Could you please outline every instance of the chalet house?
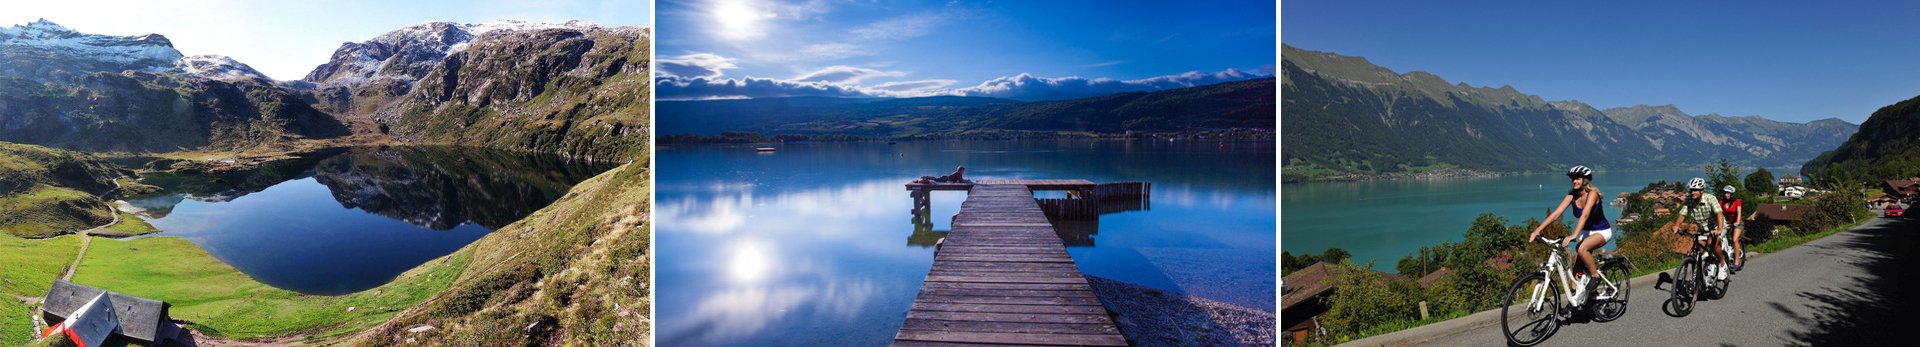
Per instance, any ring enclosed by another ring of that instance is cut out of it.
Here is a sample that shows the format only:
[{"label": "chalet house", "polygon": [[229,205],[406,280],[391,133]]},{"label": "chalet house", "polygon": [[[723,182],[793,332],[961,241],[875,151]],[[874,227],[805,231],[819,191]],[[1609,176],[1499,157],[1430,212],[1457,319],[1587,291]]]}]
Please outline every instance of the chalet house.
[{"label": "chalet house", "polygon": [[1431,286],[1434,282],[1448,274],[1454,273],[1450,268],[1443,267],[1430,273],[1417,280],[1417,283],[1423,288]]},{"label": "chalet house", "polygon": [[1771,204],[1760,204],[1754,209],[1752,214],[1748,216],[1746,225],[1748,229],[1746,235],[1773,234],[1774,228],[1782,226],[1791,226],[1804,220],[1808,212],[1812,210],[1811,206],[1801,205]]},{"label": "chalet house", "polygon": [[[90,326],[104,322],[109,322],[111,334],[106,339],[105,345],[123,344],[115,341],[136,343],[140,345],[159,346],[178,341],[184,331],[167,316],[170,305],[164,302],[107,291],[62,280],[55,280],[41,307],[43,319],[49,324],[57,326],[85,308],[103,302],[111,306],[110,314],[100,315],[89,313],[82,316],[110,318],[111,322],[90,317],[80,317]],[[81,322],[74,322],[73,326],[82,326]]]},{"label": "chalet house", "polygon": [[[1323,336],[1325,332],[1316,318],[1330,308],[1322,300],[1336,290],[1335,278],[1343,275],[1341,268],[1331,267],[1324,263],[1315,263],[1284,276],[1282,280],[1281,316],[1282,338],[1291,344],[1298,345]],[[1399,275],[1374,271],[1388,281],[1405,280]]]},{"label": "chalet house", "polygon": [[1890,194],[1883,193],[1882,195],[1869,199],[1868,203],[1870,207],[1885,208],[1897,206],[1897,204],[1900,200],[1899,198]]},{"label": "chalet house", "polygon": [[1904,200],[1920,195],[1920,178],[1912,178],[1910,179],[1888,180],[1882,188],[1885,193],[1895,198]]},{"label": "chalet house", "polygon": [[1803,184],[1802,178],[1793,174],[1787,174],[1778,178],[1777,183],[1778,186],[1783,187],[1798,186]]},{"label": "chalet house", "polygon": [[1335,275],[1333,270],[1324,263],[1315,263],[1286,275],[1282,282],[1282,300],[1281,305],[1283,336],[1297,345],[1306,343],[1310,337],[1319,337],[1325,333],[1316,318],[1330,308],[1321,301],[1325,296],[1331,294],[1334,286],[1331,280]]}]

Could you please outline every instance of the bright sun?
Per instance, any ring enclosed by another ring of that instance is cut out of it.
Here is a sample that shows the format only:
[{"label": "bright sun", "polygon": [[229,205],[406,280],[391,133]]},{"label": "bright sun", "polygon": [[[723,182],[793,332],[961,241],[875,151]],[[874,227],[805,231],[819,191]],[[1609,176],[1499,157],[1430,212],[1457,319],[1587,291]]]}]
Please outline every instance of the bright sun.
[{"label": "bright sun", "polygon": [[734,245],[728,266],[729,275],[734,280],[741,283],[752,283],[757,282],[764,277],[771,268],[772,257],[769,250],[759,243],[750,241],[741,241]]},{"label": "bright sun", "polygon": [[715,2],[711,11],[714,21],[719,24],[718,32],[719,36],[729,39],[749,39],[759,37],[762,33],[758,27],[758,22],[763,19],[771,18],[772,14],[755,8],[748,0],[721,0]]}]

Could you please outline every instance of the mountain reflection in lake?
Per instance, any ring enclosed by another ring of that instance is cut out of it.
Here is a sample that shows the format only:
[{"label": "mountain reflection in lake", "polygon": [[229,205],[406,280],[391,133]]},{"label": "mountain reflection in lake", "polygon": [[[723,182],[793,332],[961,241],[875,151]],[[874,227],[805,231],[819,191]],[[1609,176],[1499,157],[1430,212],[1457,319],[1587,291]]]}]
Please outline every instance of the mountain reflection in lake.
[{"label": "mountain reflection in lake", "polygon": [[[932,262],[932,243],[945,235],[966,194],[962,192],[933,192],[930,215],[916,217],[905,183],[918,176],[943,174],[965,164],[971,178],[1080,178],[1099,182],[1152,181],[1151,201],[1113,201],[1093,207],[1099,218],[1053,220],[1080,269],[1087,274],[1270,310],[1274,307],[1275,205],[1274,147],[1271,142],[1060,141],[944,141],[885,143],[788,143],[772,154],[757,153],[752,146],[675,146],[657,151],[657,309],[661,345],[883,345],[896,334]],[[1061,197],[1061,192],[1040,192],[1038,197]]]},{"label": "mountain reflection in lake", "polygon": [[272,162],[250,171],[213,174],[149,174],[145,181],[165,189],[164,193],[127,199],[151,223],[163,231],[156,236],[177,236],[191,240],[215,256],[259,281],[276,287],[311,294],[345,294],[375,287],[418,265],[451,252],[558,199],[574,184],[615,166],[609,163],[589,163],[555,156],[463,147],[404,147],[336,149],[312,153],[301,158]]}]

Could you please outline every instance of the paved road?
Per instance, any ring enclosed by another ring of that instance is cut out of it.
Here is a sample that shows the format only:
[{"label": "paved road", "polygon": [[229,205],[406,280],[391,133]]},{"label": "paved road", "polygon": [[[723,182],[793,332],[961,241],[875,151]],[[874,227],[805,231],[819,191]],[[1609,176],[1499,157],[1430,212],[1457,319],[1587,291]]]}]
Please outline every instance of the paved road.
[{"label": "paved road", "polygon": [[[1660,306],[1669,293],[1648,286],[1633,291],[1627,314],[1616,321],[1596,324],[1577,317],[1539,346],[1751,346],[1920,345],[1920,337],[1912,337],[1913,322],[1920,321],[1920,281],[1915,281],[1920,237],[1920,220],[1878,218],[1853,229],[1776,253],[1751,259],[1743,272],[1736,274],[1726,299],[1701,301],[1690,315],[1676,318],[1663,312]],[[1424,342],[1425,346],[1494,346],[1506,344],[1497,322]]]}]

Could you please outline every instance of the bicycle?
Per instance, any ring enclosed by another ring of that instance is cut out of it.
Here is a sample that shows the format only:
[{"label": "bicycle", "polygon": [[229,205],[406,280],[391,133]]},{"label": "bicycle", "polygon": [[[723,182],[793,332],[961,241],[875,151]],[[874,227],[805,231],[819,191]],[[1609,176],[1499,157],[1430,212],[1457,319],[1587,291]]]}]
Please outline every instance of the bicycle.
[{"label": "bicycle", "polygon": [[1710,239],[1712,234],[1684,230],[1677,232],[1684,237],[1694,238],[1686,255],[1670,276],[1673,282],[1672,295],[1665,305],[1665,309],[1670,309],[1675,317],[1682,317],[1690,314],[1701,295],[1714,299],[1724,298],[1732,279],[1722,280],[1708,274],[1718,272],[1719,262],[1711,261],[1714,256],[1723,256],[1731,252],[1729,246],[1722,242],[1723,255],[1712,254],[1704,244]]},{"label": "bicycle", "polygon": [[[1536,240],[1553,246],[1548,257],[1541,265],[1541,271],[1521,277],[1515,281],[1502,308],[1501,326],[1510,346],[1532,346],[1540,343],[1557,331],[1562,321],[1570,320],[1576,308],[1586,307],[1592,315],[1595,322],[1614,321],[1625,314],[1629,297],[1631,269],[1630,261],[1626,257],[1611,253],[1596,254],[1595,259],[1601,270],[1597,277],[1589,280],[1589,286],[1594,288],[1578,296],[1570,289],[1575,282],[1570,268],[1563,259],[1562,248],[1553,240],[1543,237]],[[1528,320],[1516,327],[1514,319],[1523,313]],[[1537,336],[1522,338],[1521,333],[1536,332]]]}]

